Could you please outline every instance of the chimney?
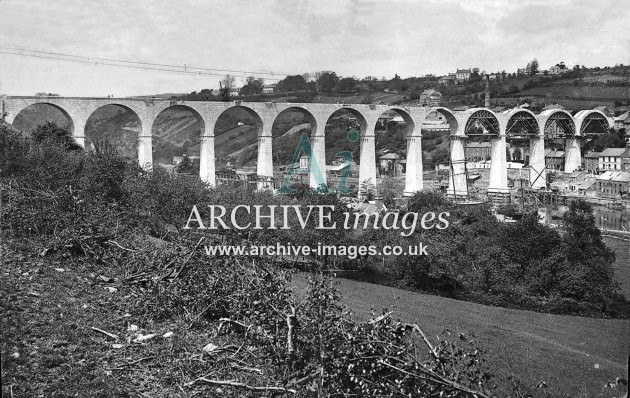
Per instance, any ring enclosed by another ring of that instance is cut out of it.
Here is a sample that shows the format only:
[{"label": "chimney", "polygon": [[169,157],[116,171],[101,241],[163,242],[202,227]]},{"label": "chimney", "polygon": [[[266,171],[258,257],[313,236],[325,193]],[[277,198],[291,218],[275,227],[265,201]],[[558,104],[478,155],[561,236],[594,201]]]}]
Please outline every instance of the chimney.
[{"label": "chimney", "polygon": [[490,108],[490,95],[489,80],[489,76],[487,73],[485,76],[486,80],[485,87],[485,106],[486,108]]}]

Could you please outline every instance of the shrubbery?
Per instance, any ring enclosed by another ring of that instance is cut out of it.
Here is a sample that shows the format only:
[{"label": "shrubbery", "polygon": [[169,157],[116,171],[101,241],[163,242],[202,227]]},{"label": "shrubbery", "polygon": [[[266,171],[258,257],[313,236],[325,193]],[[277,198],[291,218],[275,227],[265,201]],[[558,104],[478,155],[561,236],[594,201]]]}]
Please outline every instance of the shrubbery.
[{"label": "shrubbery", "polygon": [[[394,322],[387,313],[366,323],[358,323],[344,312],[331,279],[315,274],[303,298],[298,297],[288,288],[289,272],[279,268],[269,259],[208,258],[202,254],[200,243],[210,241],[231,243],[292,241],[303,245],[319,241],[340,244],[350,240],[343,230],[325,235],[313,229],[285,231],[281,230],[247,233],[231,230],[223,234],[201,235],[190,231],[178,233],[188,216],[192,205],[223,204],[229,208],[242,203],[295,203],[292,197],[274,197],[269,193],[207,188],[201,181],[173,176],[159,170],[149,173],[122,159],[107,147],[92,153],[69,151],[66,142],[54,139],[26,140],[1,128],[0,140],[15,151],[1,153],[2,193],[1,226],[3,238],[25,251],[18,239],[27,238],[40,255],[67,260],[65,267],[81,264],[121,282],[119,309],[146,321],[179,320],[194,328],[206,329],[225,342],[224,347],[205,347],[212,361],[182,361],[180,369],[190,381],[186,387],[201,390],[207,384],[235,387],[234,394],[223,392],[223,396],[240,396],[239,389],[272,393],[297,393],[301,396],[312,396],[438,394],[446,397],[485,396],[489,377],[475,348],[458,348],[445,340],[432,344],[418,326]],[[305,194],[307,204],[334,204],[337,209],[332,219],[341,217],[342,205],[335,196]],[[325,265],[328,259],[316,259]]]},{"label": "shrubbery", "polygon": [[[421,212],[434,211],[450,211],[451,226],[444,231],[418,230],[411,240],[381,231],[371,234],[370,241],[385,240],[390,244],[408,245],[420,241],[430,247],[429,256],[417,258],[404,257],[384,259],[385,270],[397,280],[410,287],[490,304],[552,312],[600,316],[628,317],[628,303],[619,292],[612,265],[615,259],[614,252],[603,244],[600,232],[595,224],[591,206],[582,200],[573,201],[564,216],[565,230],[562,234],[539,223],[536,212],[528,213],[518,222],[506,224],[498,222],[486,206],[458,207],[444,199],[439,193],[418,193],[409,200],[409,210]],[[571,302],[576,305],[557,304]]]}]

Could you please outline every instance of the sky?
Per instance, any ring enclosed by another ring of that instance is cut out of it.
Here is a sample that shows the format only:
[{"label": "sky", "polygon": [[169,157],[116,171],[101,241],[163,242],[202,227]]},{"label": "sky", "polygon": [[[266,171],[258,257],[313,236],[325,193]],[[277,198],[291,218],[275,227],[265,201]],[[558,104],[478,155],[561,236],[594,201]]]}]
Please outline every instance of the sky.
[{"label": "sky", "polygon": [[[388,0],[232,0],[228,1],[174,0],[0,0],[0,47],[20,48],[92,57],[257,72],[256,77],[279,79],[282,75],[331,70],[342,76],[410,77],[428,74],[443,75],[461,68],[477,67],[488,72],[505,70],[512,73],[536,57],[543,70],[563,60],[567,65],[606,66],[630,63],[630,8],[625,0]],[[84,64],[0,54],[0,94],[25,95],[47,92],[68,96],[125,96],[198,91],[204,88],[218,88],[219,76],[192,76],[165,72],[133,70],[93,64]],[[240,85],[250,73],[236,73],[236,84]]]}]

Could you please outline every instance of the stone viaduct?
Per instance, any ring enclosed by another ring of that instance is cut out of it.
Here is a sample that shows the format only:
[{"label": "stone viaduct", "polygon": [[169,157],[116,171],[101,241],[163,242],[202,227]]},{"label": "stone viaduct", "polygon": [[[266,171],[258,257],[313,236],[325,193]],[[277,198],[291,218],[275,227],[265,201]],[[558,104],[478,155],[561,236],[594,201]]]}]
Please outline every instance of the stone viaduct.
[{"label": "stone viaduct", "polygon": [[[229,109],[240,107],[257,121],[258,133],[257,175],[264,177],[273,177],[272,149],[272,126],[277,117],[287,109],[300,110],[310,118],[312,155],[311,162],[320,166],[325,183],[325,126],[331,116],[340,109],[347,110],[356,117],[361,127],[360,146],[359,181],[376,182],[375,130],[378,120],[385,111],[394,111],[401,115],[407,128],[407,165],[404,194],[410,195],[423,189],[422,142],[421,128],[430,113],[436,112],[444,116],[450,127],[450,145],[451,161],[448,194],[452,196],[467,196],[464,144],[466,140],[483,138],[491,140],[491,160],[488,194],[504,194],[508,192],[506,152],[506,140],[511,138],[530,139],[530,183],[533,188],[545,187],[545,138],[565,139],[565,172],[571,172],[579,168],[581,163],[580,140],[606,133],[612,125],[612,120],[598,110],[585,110],[572,115],[566,111],[558,109],[547,110],[537,115],[526,109],[518,108],[499,113],[483,108],[473,108],[459,113],[443,107],[434,107],[345,104],[251,102],[213,102],[165,100],[159,99],[8,96],[1,98],[1,109],[6,121],[12,124],[18,114],[27,107],[36,104],[48,104],[60,110],[71,122],[73,136],[80,145],[85,146],[85,127],[90,115],[105,105],[119,106],[136,115],[142,124],[138,140],[138,161],[145,168],[152,169],[152,126],[159,114],[166,109],[175,106],[184,107],[194,113],[203,124],[200,140],[200,179],[215,185],[215,125],[220,116]],[[314,187],[319,183],[311,171],[310,184]]]}]

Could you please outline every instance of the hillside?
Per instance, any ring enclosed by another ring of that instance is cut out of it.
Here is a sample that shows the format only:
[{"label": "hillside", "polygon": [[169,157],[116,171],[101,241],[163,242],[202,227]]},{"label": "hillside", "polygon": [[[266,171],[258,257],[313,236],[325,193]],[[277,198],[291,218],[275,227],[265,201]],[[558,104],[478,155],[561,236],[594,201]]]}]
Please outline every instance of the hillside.
[{"label": "hillside", "polygon": [[[524,386],[531,386],[535,396],[612,396],[612,392],[602,388],[606,383],[625,376],[627,355],[630,349],[626,338],[630,333],[630,321],[599,319],[543,314],[528,311],[491,307],[351,280],[336,279],[344,302],[357,318],[365,318],[387,306],[394,312],[393,316],[404,322],[416,322],[426,326],[427,335],[434,337],[448,328],[453,334],[471,335],[488,353],[492,371],[506,383],[508,377],[515,376],[521,380]],[[299,293],[305,288],[304,277],[300,277],[293,281]],[[536,390],[535,386],[544,382],[547,387]]]}]

